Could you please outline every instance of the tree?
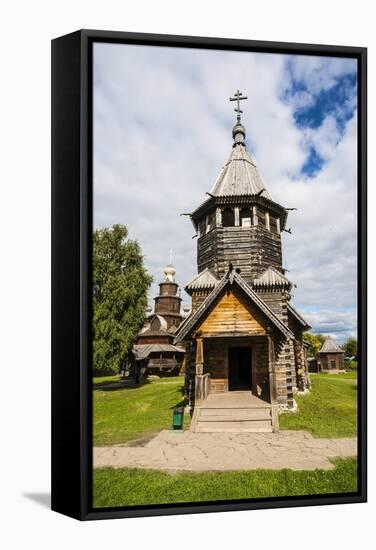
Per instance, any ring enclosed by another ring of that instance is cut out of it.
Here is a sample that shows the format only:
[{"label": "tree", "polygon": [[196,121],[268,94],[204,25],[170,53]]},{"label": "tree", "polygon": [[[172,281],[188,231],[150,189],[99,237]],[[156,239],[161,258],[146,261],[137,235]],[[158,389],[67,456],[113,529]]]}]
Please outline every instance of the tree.
[{"label": "tree", "polygon": [[325,340],[325,336],[321,334],[315,334],[307,332],[303,334],[303,337],[304,341],[308,344],[307,355],[310,357],[315,357],[317,352],[320,350]]},{"label": "tree", "polygon": [[124,225],[115,225],[110,228],[96,229],[93,234],[93,373],[98,374],[114,374],[118,373],[126,356],[131,350],[137,334],[143,324],[145,309],[147,305],[147,291],[152,281],[152,277],[147,272],[143,264],[143,258],[138,241],[127,240],[128,232]]},{"label": "tree", "polygon": [[344,351],[346,357],[356,357],[358,354],[358,348],[357,350],[358,344],[357,339],[349,337],[346,341],[342,347]]}]

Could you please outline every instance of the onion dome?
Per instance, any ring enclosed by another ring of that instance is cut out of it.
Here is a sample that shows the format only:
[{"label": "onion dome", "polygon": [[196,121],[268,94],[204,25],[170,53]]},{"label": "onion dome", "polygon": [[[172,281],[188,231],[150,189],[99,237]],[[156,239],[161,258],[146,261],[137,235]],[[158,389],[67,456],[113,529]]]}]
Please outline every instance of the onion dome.
[{"label": "onion dome", "polygon": [[176,271],[175,267],[173,265],[169,264],[167,264],[164,270],[165,278],[166,281],[174,282],[174,278]]}]

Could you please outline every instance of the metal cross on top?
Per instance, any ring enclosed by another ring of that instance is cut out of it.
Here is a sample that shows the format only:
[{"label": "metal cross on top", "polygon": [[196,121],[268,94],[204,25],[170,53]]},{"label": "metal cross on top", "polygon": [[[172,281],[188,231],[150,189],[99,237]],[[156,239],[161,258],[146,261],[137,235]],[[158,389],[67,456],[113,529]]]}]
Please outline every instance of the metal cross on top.
[{"label": "metal cross on top", "polygon": [[236,112],[237,112],[239,116],[241,112],[242,114],[243,112],[240,108],[240,101],[243,100],[248,99],[248,97],[243,95],[238,89],[237,91],[234,95],[234,97],[230,97],[229,99],[230,103],[232,101],[237,101],[237,107],[233,110]]}]

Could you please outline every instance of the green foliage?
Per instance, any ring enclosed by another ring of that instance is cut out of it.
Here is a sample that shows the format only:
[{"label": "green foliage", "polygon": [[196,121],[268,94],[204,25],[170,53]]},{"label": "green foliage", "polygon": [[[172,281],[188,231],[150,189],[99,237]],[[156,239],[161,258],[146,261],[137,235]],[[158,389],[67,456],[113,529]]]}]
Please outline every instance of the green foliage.
[{"label": "green foliage", "polygon": [[280,429],[288,429],[307,430],[317,437],[334,438],[355,436],[357,432],[357,387],[356,374],[348,373],[341,375],[332,375],[328,374],[310,375],[312,383],[312,389],[310,394],[295,397],[299,408],[298,413],[284,414],[280,416]]},{"label": "green foliage", "polygon": [[353,338],[348,338],[342,347],[344,351],[346,357],[356,357],[358,354],[358,344],[357,339]]},{"label": "green foliage", "polygon": [[333,461],[336,467],[332,470],[296,471],[286,469],[280,470],[260,470],[228,472],[170,473],[153,470],[135,469],[94,469],[94,508],[116,506],[196,502],[290,496],[357,492],[357,461],[353,459],[340,459]]},{"label": "green foliage", "polygon": [[307,355],[310,357],[315,357],[317,352],[320,350],[325,340],[325,336],[321,334],[315,334],[307,332],[303,334],[303,337],[304,341],[308,344]]},{"label": "green foliage", "polygon": [[347,371],[356,371],[358,368],[358,362],[356,361],[351,360],[347,360],[345,359],[344,361],[345,367]]},{"label": "green foliage", "polygon": [[[93,417],[94,446],[113,445],[139,439],[148,439],[163,429],[170,429],[172,424],[172,411],[174,406],[182,402],[182,390],[184,377],[171,377],[163,379],[148,381],[143,386],[129,387],[119,386],[115,388],[105,386],[109,378],[103,377],[103,386],[97,387],[101,382],[100,378],[95,378],[97,389],[93,393]],[[184,415],[184,428],[189,428],[190,416]]]},{"label": "green foliage", "polygon": [[142,327],[147,300],[147,291],[152,281],[152,277],[148,274],[143,265],[143,259],[139,244],[135,241],[127,240],[128,233],[126,227],[121,225],[115,225],[111,228],[105,228],[94,231],[93,238],[93,374],[111,374],[118,373],[125,358],[131,349],[138,331]]}]

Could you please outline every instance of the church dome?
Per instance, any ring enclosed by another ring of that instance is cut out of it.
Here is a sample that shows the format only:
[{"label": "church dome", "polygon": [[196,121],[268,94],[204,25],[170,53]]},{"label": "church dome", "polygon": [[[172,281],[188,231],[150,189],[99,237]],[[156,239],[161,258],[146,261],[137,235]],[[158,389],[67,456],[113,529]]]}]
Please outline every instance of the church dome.
[{"label": "church dome", "polygon": [[174,282],[174,277],[176,273],[176,270],[174,266],[170,264],[167,264],[164,270],[165,278],[166,281]]}]

